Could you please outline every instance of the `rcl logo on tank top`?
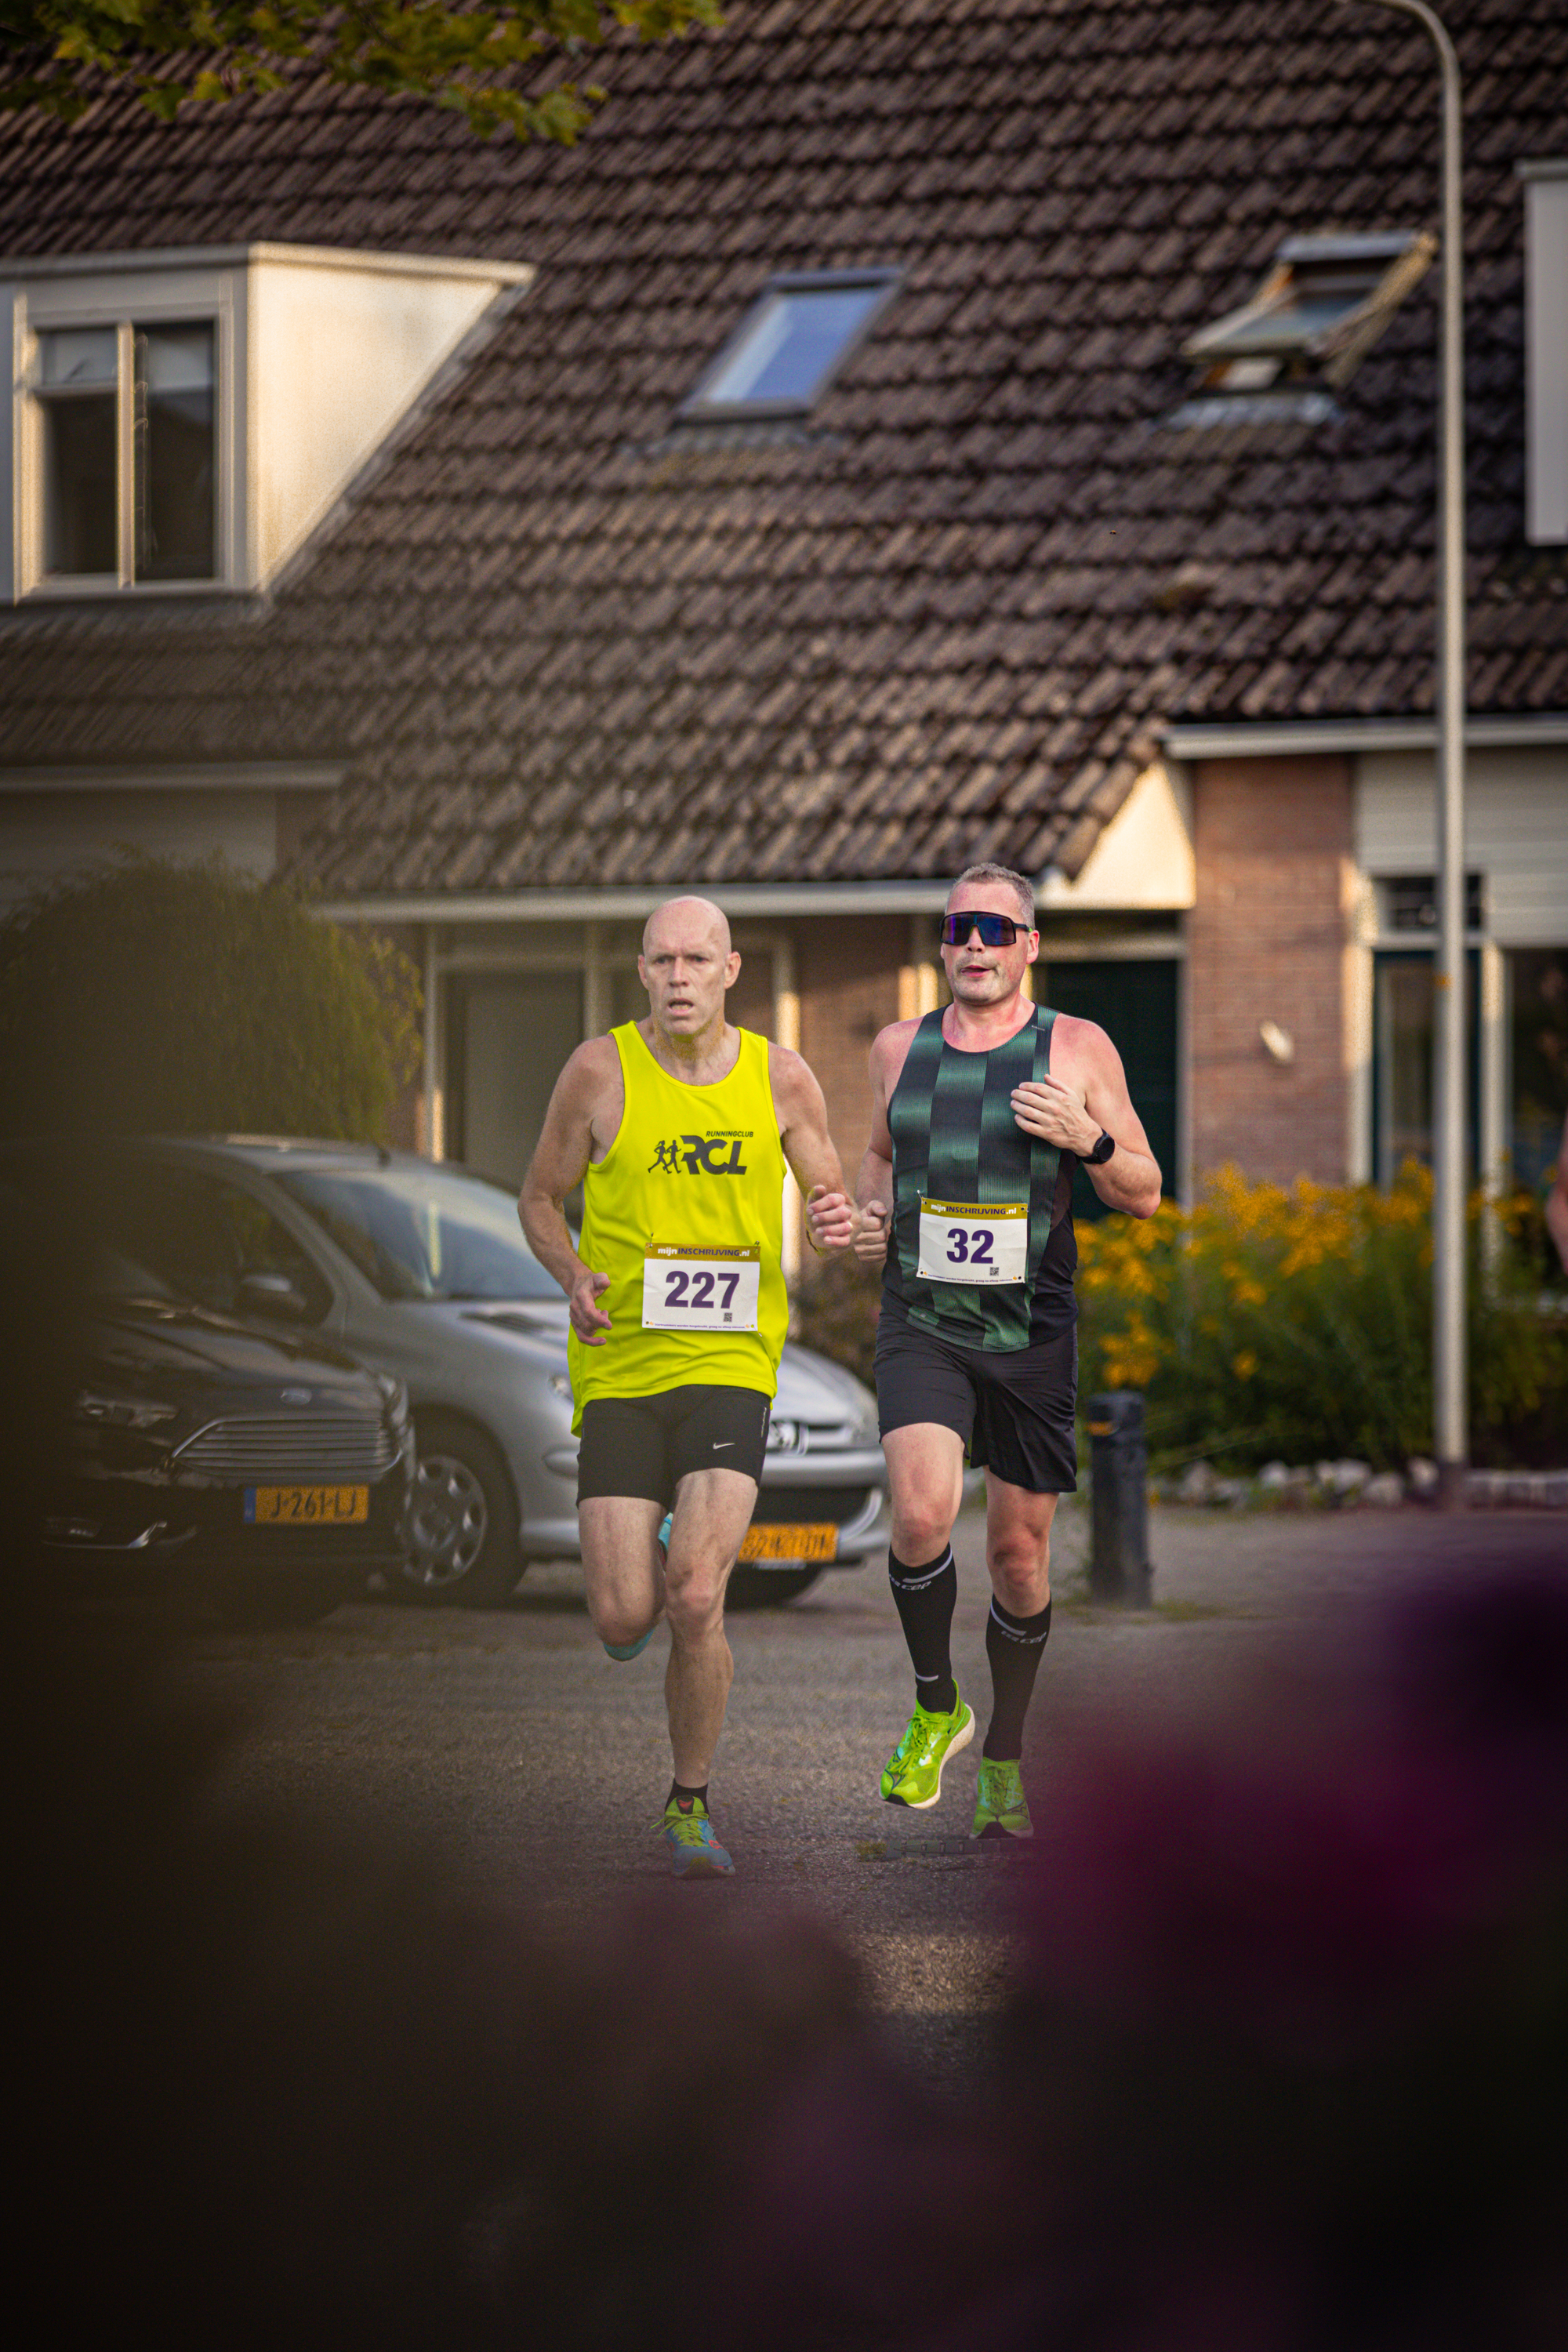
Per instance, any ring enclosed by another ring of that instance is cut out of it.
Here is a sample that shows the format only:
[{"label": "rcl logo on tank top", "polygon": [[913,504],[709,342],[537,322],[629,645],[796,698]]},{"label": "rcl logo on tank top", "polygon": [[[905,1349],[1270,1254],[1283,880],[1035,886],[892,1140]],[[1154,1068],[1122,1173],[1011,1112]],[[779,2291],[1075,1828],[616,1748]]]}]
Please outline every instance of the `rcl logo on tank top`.
[{"label": "rcl logo on tank top", "polygon": [[722,1130],[704,1136],[686,1134],[655,1143],[655,1155],[647,1172],[744,1176],[748,1172],[742,1159],[742,1142],[750,1138],[751,1130]]}]

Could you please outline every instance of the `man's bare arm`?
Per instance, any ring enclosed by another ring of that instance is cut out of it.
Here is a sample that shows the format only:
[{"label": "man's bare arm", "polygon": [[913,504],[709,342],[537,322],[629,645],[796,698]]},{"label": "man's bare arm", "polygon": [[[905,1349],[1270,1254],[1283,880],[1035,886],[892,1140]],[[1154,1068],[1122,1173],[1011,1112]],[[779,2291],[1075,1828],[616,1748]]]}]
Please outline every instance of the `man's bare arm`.
[{"label": "man's bare arm", "polygon": [[840,1160],[828,1131],[826,1106],[819,1083],[801,1055],[777,1045],[770,1046],[770,1080],[784,1151],[805,1201],[809,1238],[819,1254],[847,1248],[854,1233],[853,1208],[845,1191]]},{"label": "man's bare arm", "polygon": [[1559,1150],[1556,1176],[1545,1204],[1545,1220],[1564,1270],[1568,1273],[1568,1117],[1565,1117]]},{"label": "man's bare arm", "polygon": [[873,1106],[870,1139],[857,1178],[856,1199],[859,1213],[854,1244],[857,1255],[866,1264],[879,1265],[886,1259],[893,1191],[892,1143],[887,1110],[918,1022],[895,1024],[879,1033],[872,1045],[869,1060]]},{"label": "man's bare arm", "polygon": [[609,1284],[609,1274],[586,1267],[574,1247],[563,1212],[563,1201],[585,1176],[596,1142],[595,1121],[609,1108],[618,1128],[619,1057],[612,1040],[598,1037],[579,1047],[563,1068],[552,1092],[540,1139],[521,1187],[519,1217],[531,1247],[567,1296],[573,1329],[586,1345],[600,1345],[612,1319],[595,1302]]},{"label": "man's bare arm", "polygon": [[[1059,1014],[1055,1034],[1064,1048],[1059,1073],[1022,1084],[1011,1097],[1017,1124],[1026,1132],[1078,1154],[1097,1193],[1107,1205],[1142,1218],[1152,1215],[1161,1203],[1162,1175],[1129,1095],[1121,1057],[1110,1037],[1095,1024]],[[1089,1164],[1087,1157],[1103,1130],[1115,1138],[1116,1150],[1103,1165]]]}]

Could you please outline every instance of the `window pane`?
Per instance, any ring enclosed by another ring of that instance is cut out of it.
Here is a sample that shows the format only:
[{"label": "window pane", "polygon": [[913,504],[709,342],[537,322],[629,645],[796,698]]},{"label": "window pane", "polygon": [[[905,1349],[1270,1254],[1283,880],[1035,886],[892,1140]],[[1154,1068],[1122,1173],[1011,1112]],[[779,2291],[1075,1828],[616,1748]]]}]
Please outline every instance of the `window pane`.
[{"label": "window pane", "polygon": [[42,402],[45,489],[45,572],[49,574],[116,574],[118,567],[116,506],[116,398],[111,391],[47,399]]},{"label": "window pane", "polygon": [[135,330],[136,576],[142,581],[212,578],[215,569],[215,405],[214,331],[210,323]]},{"label": "window pane", "polygon": [[732,404],[786,400],[808,405],[837,359],[887,290],[880,284],[809,291],[775,291],[766,296],[740,347],[700,395],[705,403]]},{"label": "window pane", "polygon": [[1568,949],[1520,951],[1510,957],[1512,1003],[1511,1045],[1512,1088],[1510,1148],[1514,1180],[1530,1190],[1539,1190],[1557,1158],[1564,1112],[1568,1112]]},{"label": "window pane", "polygon": [[47,387],[94,385],[114,387],[117,376],[117,331],[112,326],[81,331],[55,331],[40,335],[42,384]]},{"label": "window pane", "polygon": [[530,1250],[519,1227],[514,1192],[455,1170],[425,1168],[416,1171],[290,1171],[279,1181],[388,1300],[447,1298],[561,1300],[561,1290]]},{"label": "window pane", "polygon": [[[1382,1185],[1392,1181],[1407,1158],[1430,1165],[1432,1155],[1434,1055],[1435,960],[1430,954],[1381,952],[1374,958],[1374,1039],[1373,1043],[1374,1178]],[[1466,1141],[1468,1169],[1472,1172],[1478,1163],[1479,1102],[1479,957],[1472,950],[1467,954]]]}]

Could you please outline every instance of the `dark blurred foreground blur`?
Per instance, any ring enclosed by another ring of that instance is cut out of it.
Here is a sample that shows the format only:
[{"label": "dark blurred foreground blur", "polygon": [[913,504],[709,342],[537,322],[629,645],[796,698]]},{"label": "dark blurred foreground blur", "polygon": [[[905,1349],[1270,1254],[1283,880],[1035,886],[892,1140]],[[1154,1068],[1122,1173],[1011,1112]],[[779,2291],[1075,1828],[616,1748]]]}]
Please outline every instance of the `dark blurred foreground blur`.
[{"label": "dark blurred foreground blur", "polygon": [[[237,1724],[172,1699],[159,1627],[27,1613],[28,1561],[14,1557],[5,1712],[14,1832],[21,2284],[52,2342],[153,2326],[164,2345],[718,2347],[1057,2346],[1092,2352],[1328,2352],[1328,2347],[1559,2348],[1568,2338],[1563,2116],[1568,2082],[1568,1574],[1547,1568],[1415,1591],[1251,1678],[1223,1714],[1103,1725],[1057,1784],[1038,1853],[996,1877],[998,1902],[1016,1901],[1023,1952],[992,2091],[954,2111],[900,2072],[862,2003],[853,1965],[809,1917],[738,1917],[720,1889],[663,1888],[562,1932],[457,1890],[436,1863],[356,1813],[237,1815],[213,1795]],[[27,1283],[58,1284],[60,1268],[18,1269],[4,1420],[14,1527],[52,1424],[27,1353]]]}]

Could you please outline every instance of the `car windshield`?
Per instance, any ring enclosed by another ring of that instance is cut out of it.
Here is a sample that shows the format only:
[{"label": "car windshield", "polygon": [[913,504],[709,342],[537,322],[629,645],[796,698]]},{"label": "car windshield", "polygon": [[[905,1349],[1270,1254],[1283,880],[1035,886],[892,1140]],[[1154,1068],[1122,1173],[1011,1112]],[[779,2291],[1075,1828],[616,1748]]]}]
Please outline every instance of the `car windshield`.
[{"label": "car windshield", "polygon": [[532,1254],[521,1234],[513,1194],[499,1184],[456,1171],[431,1169],[300,1170],[280,1173],[278,1180],[388,1300],[484,1299],[563,1299],[560,1288]]}]

